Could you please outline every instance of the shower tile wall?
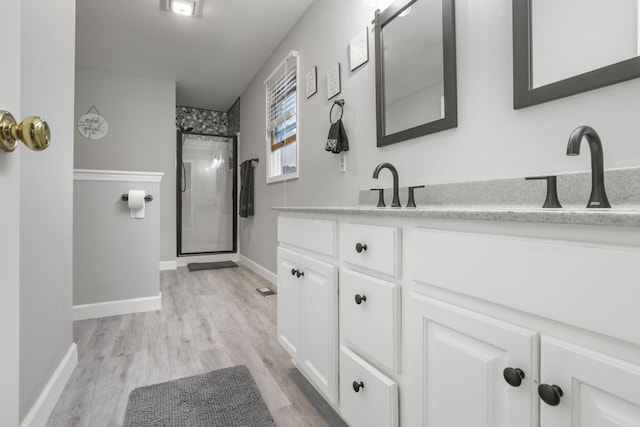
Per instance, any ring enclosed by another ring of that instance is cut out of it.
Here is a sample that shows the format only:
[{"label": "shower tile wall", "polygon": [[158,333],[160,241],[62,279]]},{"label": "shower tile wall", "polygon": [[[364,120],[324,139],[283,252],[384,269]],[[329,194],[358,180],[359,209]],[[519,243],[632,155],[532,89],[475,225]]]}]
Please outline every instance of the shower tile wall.
[{"label": "shower tile wall", "polygon": [[229,135],[229,130],[228,113],[189,107],[176,107],[176,128],[181,128],[186,129],[192,127],[194,133],[200,133],[220,135]]},{"label": "shower tile wall", "polygon": [[227,113],[228,119],[229,135],[236,135],[240,130],[240,98],[238,98],[232,106]]}]

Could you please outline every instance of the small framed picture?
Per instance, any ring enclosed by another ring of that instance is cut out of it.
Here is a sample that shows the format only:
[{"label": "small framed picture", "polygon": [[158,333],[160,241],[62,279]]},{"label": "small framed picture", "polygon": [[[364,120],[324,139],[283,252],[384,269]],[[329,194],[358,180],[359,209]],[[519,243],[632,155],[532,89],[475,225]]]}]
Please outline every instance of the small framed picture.
[{"label": "small framed picture", "polygon": [[359,67],[369,61],[368,48],[368,27],[365,27],[365,29],[357,35],[350,41],[349,47],[350,69],[352,72]]},{"label": "small framed picture", "polygon": [[340,64],[338,61],[338,64],[327,72],[327,95],[329,100],[341,92],[340,71]]},{"label": "small framed picture", "polygon": [[317,68],[315,65],[306,75],[306,98],[309,98],[317,92]]}]

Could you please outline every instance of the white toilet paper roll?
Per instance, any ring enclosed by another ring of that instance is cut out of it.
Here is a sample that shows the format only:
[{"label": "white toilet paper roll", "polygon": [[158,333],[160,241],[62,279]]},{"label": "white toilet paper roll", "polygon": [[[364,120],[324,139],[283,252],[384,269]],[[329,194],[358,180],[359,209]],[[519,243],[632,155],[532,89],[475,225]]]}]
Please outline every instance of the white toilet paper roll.
[{"label": "white toilet paper roll", "polygon": [[130,218],[140,219],[144,218],[145,214],[145,199],[144,201],[145,194],[145,190],[129,190],[128,195],[128,206],[130,209]]}]

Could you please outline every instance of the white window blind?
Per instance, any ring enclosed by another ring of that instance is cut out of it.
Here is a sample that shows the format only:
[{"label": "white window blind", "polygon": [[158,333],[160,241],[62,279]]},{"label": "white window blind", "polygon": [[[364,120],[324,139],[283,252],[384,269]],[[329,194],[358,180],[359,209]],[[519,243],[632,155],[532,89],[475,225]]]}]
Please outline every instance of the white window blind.
[{"label": "white window blind", "polygon": [[268,178],[295,173],[297,173],[297,145],[298,139],[297,124],[298,52],[292,51],[278,66],[265,81],[266,95],[266,125],[268,149],[271,153],[271,166]]}]

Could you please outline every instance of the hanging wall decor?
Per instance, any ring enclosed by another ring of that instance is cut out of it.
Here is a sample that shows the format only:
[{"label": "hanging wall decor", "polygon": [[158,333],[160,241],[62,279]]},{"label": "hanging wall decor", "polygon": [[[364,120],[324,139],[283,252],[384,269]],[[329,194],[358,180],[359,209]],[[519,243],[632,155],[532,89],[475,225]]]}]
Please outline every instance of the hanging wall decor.
[{"label": "hanging wall decor", "polygon": [[368,27],[365,27],[365,29],[353,38],[350,42],[349,47],[350,69],[352,71],[369,61],[368,50]]},{"label": "hanging wall decor", "polygon": [[327,72],[327,86],[328,100],[329,100],[341,92],[340,71],[340,64],[338,61],[338,64]]},{"label": "hanging wall decor", "polygon": [[103,138],[107,135],[109,128],[108,122],[100,113],[94,105],[88,110],[88,112],[80,117],[77,123],[77,131],[84,137],[91,140],[98,140]]},{"label": "hanging wall decor", "polygon": [[317,92],[317,68],[315,65],[306,75],[306,98],[309,98]]}]

